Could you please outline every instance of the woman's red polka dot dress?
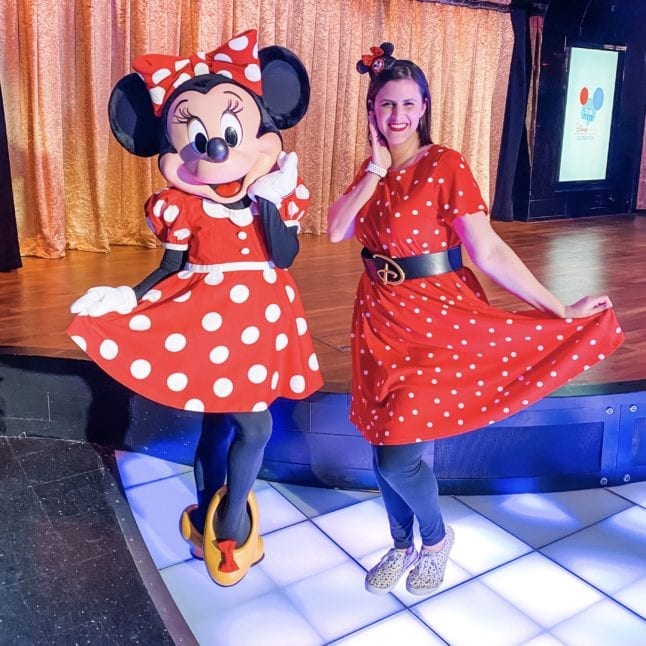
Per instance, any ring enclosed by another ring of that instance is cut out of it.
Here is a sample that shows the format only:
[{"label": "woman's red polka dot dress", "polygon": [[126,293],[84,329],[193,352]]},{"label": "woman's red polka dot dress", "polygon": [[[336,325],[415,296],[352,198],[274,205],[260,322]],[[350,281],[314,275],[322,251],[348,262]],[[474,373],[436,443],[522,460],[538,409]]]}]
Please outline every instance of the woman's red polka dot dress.
[{"label": "woman's red polka dot dress", "polygon": [[[207,412],[240,412],[265,410],[277,396],[303,400],[322,385],[319,366],[296,285],[288,271],[274,267],[268,262],[254,203],[248,208],[236,210],[169,188],[150,198],[145,207],[149,224],[167,248],[189,250],[186,269],[166,278],[145,294],[131,314],[110,313],[101,317],[76,316],[68,330],[69,335],[98,365],[119,382],[145,397],[175,408]],[[305,187],[299,184],[294,195],[284,201],[280,213],[285,221],[296,226],[309,196]]]},{"label": "woman's red polka dot dress", "polygon": [[[372,444],[402,444],[446,437],[477,429],[507,417],[549,394],[614,351],[622,342],[623,334],[612,309],[586,319],[561,319],[538,311],[508,312],[491,307],[477,279],[467,267],[455,272],[409,280],[395,286],[375,282],[364,272],[357,288],[352,327],[353,377],[350,419]],[[373,252],[397,258],[445,250],[461,242],[451,226],[460,215],[486,210],[479,189],[464,159],[454,150],[434,144],[418,162],[403,170],[387,172],[370,200],[357,215],[355,233],[360,243]],[[354,182],[364,175],[365,163]]]}]

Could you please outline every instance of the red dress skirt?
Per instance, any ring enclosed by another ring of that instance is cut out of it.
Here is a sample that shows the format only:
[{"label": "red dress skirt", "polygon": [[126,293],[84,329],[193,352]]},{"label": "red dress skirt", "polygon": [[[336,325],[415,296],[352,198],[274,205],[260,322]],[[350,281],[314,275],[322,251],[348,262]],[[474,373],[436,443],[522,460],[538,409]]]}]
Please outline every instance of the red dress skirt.
[{"label": "red dress skirt", "polygon": [[[363,274],[357,287],[352,326],[352,399],[350,419],[372,444],[403,444],[446,437],[474,430],[508,417],[554,391],[613,352],[623,342],[623,333],[612,309],[584,319],[563,319],[535,310],[511,313],[490,306],[479,282],[467,267],[457,271],[386,285]],[[461,215],[486,210],[479,189],[464,159],[455,151],[434,144],[417,164],[400,171],[389,171],[358,215],[355,230],[358,240],[371,251],[397,258],[445,250],[461,243],[451,224]],[[364,175],[365,163],[354,182]]]}]

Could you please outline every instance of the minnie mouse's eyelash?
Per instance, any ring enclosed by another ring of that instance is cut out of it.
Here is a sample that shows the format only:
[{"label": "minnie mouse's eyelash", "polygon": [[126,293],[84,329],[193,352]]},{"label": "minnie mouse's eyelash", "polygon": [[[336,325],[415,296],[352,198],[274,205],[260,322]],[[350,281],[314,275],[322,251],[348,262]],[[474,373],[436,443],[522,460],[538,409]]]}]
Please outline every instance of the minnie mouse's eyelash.
[{"label": "minnie mouse's eyelash", "polygon": [[236,114],[242,111],[243,107],[239,100],[235,99],[229,98],[228,104],[225,112]]},{"label": "minnie mouse's eyelash", "polygon": [[191,119],[196,118],[185,105],[180,105],[174,115],[174,123],[179,124],[183,124],[188,123]]}]

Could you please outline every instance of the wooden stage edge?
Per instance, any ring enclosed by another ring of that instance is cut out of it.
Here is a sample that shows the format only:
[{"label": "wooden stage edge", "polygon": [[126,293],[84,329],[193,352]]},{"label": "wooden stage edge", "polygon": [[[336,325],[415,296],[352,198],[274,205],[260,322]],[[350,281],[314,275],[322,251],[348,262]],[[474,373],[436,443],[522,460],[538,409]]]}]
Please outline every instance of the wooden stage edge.
[{"label": "wooden stage edge", "polygon": [[[587,293],[607,293],[611,296],[619,319],[626,334],[626,341],[613,355],[572,381],[567,388],[569,395],[575,389],[591,392],[606,388],[624,391],[646,390],[646,338],[644,308],[646,289],[646,255],[643,251],[646,238],[646,219],[641,213],[533,222],[493,222],[494,227],[545,285],[565,302],[572,302]],[[108,254],[68,251],[64,258],[53,260],[24,257],[22,269],[0,273],[0,354],[75,359],[87,358],[67,337],[65,330],[70,321],[69,304],[89,287],[96,285],[134,285],[158,265],[162,250],[137,247],[114,246]],[[301,251],[291,270],[300,290],[325,381],[323,392],[348,393],[350,386],[349,330],[355,286],[362,268],[358,245],[354,240],[332,245],[325,236],[301,235]],[[493,305],[510,310],[529,308],[477,272]]]}]

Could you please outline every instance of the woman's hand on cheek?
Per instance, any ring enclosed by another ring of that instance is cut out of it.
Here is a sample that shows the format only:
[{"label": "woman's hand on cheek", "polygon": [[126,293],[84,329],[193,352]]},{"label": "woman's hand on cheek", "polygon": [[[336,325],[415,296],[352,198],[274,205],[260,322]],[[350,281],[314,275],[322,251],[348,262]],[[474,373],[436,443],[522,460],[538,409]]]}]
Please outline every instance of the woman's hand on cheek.
[{"label": "woman's hand on cheek", "polygon": [[369,137],[372,153],[371,157],[373,163],[385,169],[389,169],[392,164],[392,158],[386,141],[377,128],[374,112],[370,110],[369,115]]}]

